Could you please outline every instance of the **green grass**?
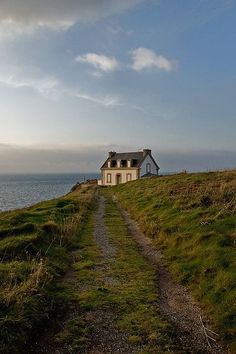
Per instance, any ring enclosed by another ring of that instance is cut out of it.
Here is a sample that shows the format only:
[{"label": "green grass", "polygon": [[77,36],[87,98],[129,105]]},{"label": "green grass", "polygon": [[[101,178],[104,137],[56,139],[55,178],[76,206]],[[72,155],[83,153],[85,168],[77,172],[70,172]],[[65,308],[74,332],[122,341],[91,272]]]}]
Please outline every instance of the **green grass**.
[{"label": "green grass", "polygon": [[216,329],[234,351],[236,339],[235,341],[236,316],[235,311],[236,287],[236,258],[235,253],[236,231],[236,171],[229,172],[188,174],[183,174],[140,180],[117,186],[110,189],[122,204],[138,222],[141,228],[153,241],[157,248],[161,249],[165,257],[166,264],[177,279],[190,288],[193,294],[201,303],[205,310],[212,319]]},{"label": "green grass", "polygon": [[71,295],[63,285],[62,277],[71,262],[71,253],[77,243],[77,235],[82,229],[94,199],[94,188],[88,188],[84,190],[78,190],[64,197],[40,203],[29,208],[7,212],[0,213],[0,310],[0,352],[5,354],[22,352],[25,345],[31,337],[40,333],[45,326],[52,324],[60,313],[67,310],[71,300]]},{"label": "green grass", "polygon": [[157,300],[156,276],[154,268],[144,259],[135,243],[128,234],[127,226],[111,198],[107,196],[105,220],[110,239],[117,249],[116,260],[113,264],[109,275],[114,276],[121,280],[121,284],[113,287],[109,296],[112,302],[116,304],[119,312],[119,323],[120,328],[129,332],[130,334],[129,340],[134,343],[141,344],[143,348],[143,352],[150,353],[164,353],[169,351],[174,348],[173,344],[170,339],[171,333],[171,329],[165,321],[160,316],[158,311]]},{"label": "green grass", "polygon": [[[83,332],[82,343],[74,343],[74,349],[79,349],[81,350],[89,345],[89,340],[92,333],[92,328],[86,318],[86,313],[99,310],[112,311],[117,318],[117,325],[120,330],[128,333],[130,342],[135,346],[142,347],[142,351],[136,351],[142,353],[170,353],[175,352],[176,347],[171,340],[172,331],[168,324],[160,317],[157,301],[157,293],[155,277],[155,272],[152,266],[146,262],[140,253],[135,243],[128,234],[127,227],[117,208],[106,191],[102,191],[106,196],[106,202],[105,221],[110,242],[115,246],[116,252],[114,259],[110,262],[102,257],[100,250],[95,242],[93,235],[94,227],[93,217],[86,226],[79,239],[80,249],[77,254],[77,259],[74,264],[75,274],[79,288],[76,295],[80,310],[80,315],[71,319],[64,329],[59,337],[62,338],[73,347],[73,336],[71,332]],[[71,325],[75,322],[75,326]]]}]

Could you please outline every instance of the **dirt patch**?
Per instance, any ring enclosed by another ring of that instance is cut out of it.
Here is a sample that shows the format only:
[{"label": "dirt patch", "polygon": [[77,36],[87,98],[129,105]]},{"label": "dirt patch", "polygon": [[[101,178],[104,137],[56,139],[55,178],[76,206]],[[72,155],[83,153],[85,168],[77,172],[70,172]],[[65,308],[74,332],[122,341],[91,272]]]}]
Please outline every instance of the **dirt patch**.
[{"label": "dirt patch", "polygon": [[185,353],[196,353],[223,354],[227,352],[217,338],[212,332],[208,331],[209,336],[211,336],[215,340],[207,339],[201,319],[202,317],[204,324],[209,330],[209,322],[204,316],[198,304],[194,300],[187,289],[182,285],[175,283],[169,271],[164,267],[162,254],[152,245],[151,240],[144,235],[140,230],[136,222],[130,218],[129,214],[119,206],[118,207],[127,224],[130,234],[137,243],[144,257],[150,261],[155,266],[157,273],[157,284],[159,292],[159,304],[160,312],[168,321],[174,327],[176,335],[176,339],[183,348]]}]

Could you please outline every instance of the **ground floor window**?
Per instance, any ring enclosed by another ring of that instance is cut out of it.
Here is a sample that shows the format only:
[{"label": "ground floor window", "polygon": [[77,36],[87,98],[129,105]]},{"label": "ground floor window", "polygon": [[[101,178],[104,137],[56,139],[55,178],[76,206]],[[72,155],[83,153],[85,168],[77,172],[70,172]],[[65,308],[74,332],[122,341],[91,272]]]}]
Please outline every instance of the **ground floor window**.
[{"label": "ground floor window", "polygon": [[111,173],[108,173],[107,176],[107,183],[111,183]]},{"label": "ground floor window", "polygon": [[126,181],[131,181],[132,179],[132,177],[131,173],[127,173],[126,176]]}]

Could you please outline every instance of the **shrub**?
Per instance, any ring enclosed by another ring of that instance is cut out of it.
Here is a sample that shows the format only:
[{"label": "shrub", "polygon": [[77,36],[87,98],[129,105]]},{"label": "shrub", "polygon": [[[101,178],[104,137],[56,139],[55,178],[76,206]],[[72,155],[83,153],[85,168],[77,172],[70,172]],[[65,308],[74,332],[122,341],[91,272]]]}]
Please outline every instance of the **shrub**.
[{"label": "shrub", "polygon": [[0,237],[2,237],[14,235],[18,235],[24,233],[31,233],[35,231],[36,229],[36,225],[33,223],[27,223],[20,225],[16,227],[13,227],[5,229],[0,230]]},{"label": "shrub", "polygon": [[49,235],[55,235],[60,233],[60,229],[58,225],[58,224],[51,220],[49,220],[49,221],[41,225],[41,228],[43,232]]},{"label": "shrub", "polygon": [[213,202],[210,196],[206,195],[201,197],[200,202],[202,206],[207,207],[211,206]]}]

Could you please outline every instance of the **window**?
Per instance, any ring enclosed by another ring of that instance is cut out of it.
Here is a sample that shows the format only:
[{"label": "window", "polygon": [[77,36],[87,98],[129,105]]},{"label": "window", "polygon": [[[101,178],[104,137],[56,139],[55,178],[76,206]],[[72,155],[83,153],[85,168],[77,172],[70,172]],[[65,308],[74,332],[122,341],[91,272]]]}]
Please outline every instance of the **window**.
[{"label": "window", "polygon": [[151,173],[151,165],[152,164],[148,163],[146,165],[146,173]]},{"label": "window", "polygon": [[111,173],[108,173],[107,176],[107,183],[111,183]]},{"label": "window", "polygon": [[132,180],[132,176],[131,173],[127,173],[126,176],[126,180],[127,182]]},{"label": "window", "polygon": [[121,160],[121,167],[127,167],[127,160]]}]

